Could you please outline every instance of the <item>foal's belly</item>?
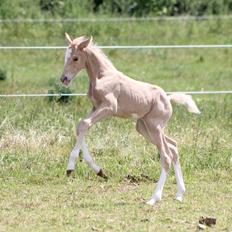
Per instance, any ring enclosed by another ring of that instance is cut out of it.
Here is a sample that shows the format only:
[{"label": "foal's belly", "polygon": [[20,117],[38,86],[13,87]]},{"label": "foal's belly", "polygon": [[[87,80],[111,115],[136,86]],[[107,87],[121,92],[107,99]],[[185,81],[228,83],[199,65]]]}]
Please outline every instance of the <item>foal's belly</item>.
[{"label": "foal's belly", "polygon": [[123,118],[128,118],[137,120],[138,119],[143,117],[144,115],[145,114],[140,114],[133,112],[135,113],[127,113],[123,112],[119,112],[114,115],[115,116]]},{"label": "foal's belly", "polygon": [[129,101],[126,99],[125,99],[121,101],[120,100],[118,101],[117,112],[115,116],[124,117],[122,118],[127,118],[138,119],[144,117],[150,110],[152,106],[152,104],[150,103],[144,103],[133,101]]},{"label": "foal's belly", "polygon": [[117,116],[126,118],[130,118],[137,119],[142,118],[150,112],[155,111],[154,115],[161,115],[165,113],[168,109],[167,104],[169,107],[170,103],[164,91],[158,87],[147,84],[142,82],[132,81],[133,85],[125,85],[125,88],[122,88],[117,100],[118,104]]}]

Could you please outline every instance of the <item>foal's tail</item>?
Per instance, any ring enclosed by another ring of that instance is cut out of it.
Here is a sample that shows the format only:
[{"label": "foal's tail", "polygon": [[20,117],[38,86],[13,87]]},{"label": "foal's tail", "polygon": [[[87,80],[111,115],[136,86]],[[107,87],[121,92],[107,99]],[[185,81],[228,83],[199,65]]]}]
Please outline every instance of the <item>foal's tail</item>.
[{"label": "foal's tail", "polygon": [[177,94],[172,94],[168,96],[171,102],[185,106],[189,112],[199,114],[201,113],[196,104],[190,95],[175,93]]}]

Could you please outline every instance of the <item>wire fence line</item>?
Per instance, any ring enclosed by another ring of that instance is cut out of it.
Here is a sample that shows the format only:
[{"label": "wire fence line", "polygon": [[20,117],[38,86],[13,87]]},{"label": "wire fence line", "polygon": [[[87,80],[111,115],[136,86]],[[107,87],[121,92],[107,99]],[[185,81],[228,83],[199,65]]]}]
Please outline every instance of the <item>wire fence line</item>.
[{"label": "wire fence line", "polygon": [[232,19],[232,15],[219,15],[217,16],[209,15],[207,16],[176,16],[178,17],[171,16],[149,17],[136,17],[106,18],[68,18],[54,19],[50,18],[44,19],[36,19],[26,18],[22,19],[18,18],[14,19],[0,19],[0,23],[3,24],[9,24],[30,23],[35,23],[39,24],[44,23],[109,23],[130,22],[137,22],[158,21],[187,21],[200,20],[198,21],[207,20],[230,20]]},{"label": "wire fence line", "polygon": [[[68,94],[62,93],[56,93],[52,94],[46,93],[30,93],[28,94],[0,94],[1,99],[2,98],[6,98],[23,97],[54,97],[71,96],[87,96],[87,94],[85,93],[72,93]],[[232,94],[232,90],[225,90],[223,91],[181,91],[165,92],[168,94],[183,94],[200,95],[217,94]]]},{"label": "wire fence line", "polygon": [[52,94],[48,93],[31,93],[27,94],[21,93],[23,94],[0,94],[0,97],[10,97],[8,98],[15,97],[54,97],[71,96],[87,96],[87,94],[85,93],[71,93],[67,94],[63,93],[56,93]]},{"label": "wire fence line", "polygon": [[[193,48],[232,48],[232,45],[140,45],[128,45],[124,46],[118,45],[114,45],[116,46],[98,46],[99,48],[106,49],[157,49],[161,48],[162,49],[170,49],[174,48],[178,49]],[[46,93],[31,93],[27,94],[21,93],[23,94],[0,94],[0,98],[6,97],[4,98],[17,97],[49,97],[76,96],[86,96],[86,93],[71,93],[73,94],[57,93],[52,94]],[[60,46],[0,46],[0,50],[50,50],[65,49],[68,47]],[[232,90],[224,90],[222,91],[183,91],[167,92],[167,94],[180,93],[195,95],[212,94],[232,94]]]},{"label": "wire fence line", "polygon": [[[206,48],[211,49],[228,48],[232,48],[232,44],[202,44],[198,45],[114,45],[102,46],[98,46],[99,48],[104,49],[195,49]],[[0,46],[0,50],[62,50],[67,48],[67,46]]]}]

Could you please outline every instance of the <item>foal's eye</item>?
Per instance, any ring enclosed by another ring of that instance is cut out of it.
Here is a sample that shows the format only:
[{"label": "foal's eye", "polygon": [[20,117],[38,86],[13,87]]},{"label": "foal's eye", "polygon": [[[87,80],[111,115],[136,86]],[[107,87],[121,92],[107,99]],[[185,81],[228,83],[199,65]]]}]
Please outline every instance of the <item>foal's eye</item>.
[{"label": "foal's eye", "polygon": [[74,61],[78,61],[78,57],[74,57],[73,60]]}]

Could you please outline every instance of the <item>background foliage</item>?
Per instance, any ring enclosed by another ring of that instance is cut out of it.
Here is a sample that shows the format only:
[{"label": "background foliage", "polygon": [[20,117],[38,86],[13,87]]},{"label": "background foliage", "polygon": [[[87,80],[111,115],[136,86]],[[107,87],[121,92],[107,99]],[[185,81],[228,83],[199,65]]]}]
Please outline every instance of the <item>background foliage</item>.
[{"label": "background foliage", "polygon": [[37,0],[33,1],[33,5],[30,0],[0,0],[0,18],[21,18],[54,17],[80,17],[87,14],[89,16],[94,13],[99,13],[109,15],[115,14],[115,15],[119,14],[133,16],[161,16],[165,15],[169,16],[178,15],[200,15],[198,16],[209,14],[209,15],[226,14],[231,13],[232,9],[232,0],[193,0],[195,1],[187,0],[84,0],[86,1],[78,0]]}]

